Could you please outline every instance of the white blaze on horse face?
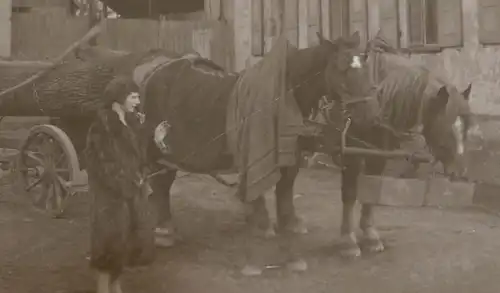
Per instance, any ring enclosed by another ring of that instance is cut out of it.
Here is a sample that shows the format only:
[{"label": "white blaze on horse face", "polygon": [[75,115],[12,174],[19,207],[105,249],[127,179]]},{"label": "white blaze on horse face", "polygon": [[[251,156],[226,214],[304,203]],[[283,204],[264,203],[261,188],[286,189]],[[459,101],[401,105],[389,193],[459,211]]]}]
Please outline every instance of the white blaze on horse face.
[{"label": "white blaze on horse face", "polygon": [[353,68],[362,68],[361,57],[356,55],[352,57],[352,61],[350,65],[352,69]]},{"label": "white blaze on horse face", "polygon": [[170,125],[167,121],[163,121],[155,128],[154,135],[154,140],[157,147],[165,154],[169,152],[170,152],[169,146],[165,143],[165,139],[171,126]]},{"label": "white blaze on horse face", "polygon": [[454,135],[455,135],[457,143],[457,154],[459,155],[463,155],[465,151],[464,132],[464,124],[461,118],[462,117],[457,117],[455,121],[452,126]]}]

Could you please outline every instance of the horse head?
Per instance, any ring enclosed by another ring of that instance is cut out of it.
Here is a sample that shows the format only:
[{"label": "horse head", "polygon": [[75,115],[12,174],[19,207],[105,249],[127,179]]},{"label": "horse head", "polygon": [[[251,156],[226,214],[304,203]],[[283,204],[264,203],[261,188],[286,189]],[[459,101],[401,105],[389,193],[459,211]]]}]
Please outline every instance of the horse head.
[{"label": "horse head", "polygon": [[472,127],[472,113],[469,104],[469,99],[472,85],[470,84],[464,91],[460,92],[453,86],[447,85],[443,85],[432,95],[428,99],[427,105],[425,105],[422,113],[423,133],[427,144],[436,160],[442,163],[446,175],[452,178],[460,178],[465,176],[466,170],[466,163],[465,165],[467,140]]},{"label": "horse head", "polygon": [[341,100],[348,102],[354,99],[372,96],[373,85],[371,83],[367,63],[360,48],[360,36],[357,31],[348,37],[341,37],[333,41],[326,40],[318,34],[321,46],[328,47],[330,52],[329,57],[327,61],[324,75],[327,93],[332,100],[337,101]]},{"label": "horse head", "polygon": [[[437,77],[421,64],[413,60],[392,46],[385,39],[380,31],[375,38],[368,43],[366,55],[374,58],[378,53],[382,56],[379,63],[370,60],[366,62],[372,62],[372,69],[382,84],[389,75],[389,79],[398,80],[394,75],[405,76],[418,76],[425,72],[424,76],[429,76],[427,90],[422,97],[425,101],[421,110],[422,133],[428,146],[436,160],[442,163],[445,174],[451,177],[464,177],[466,170],[465,162],[467,141],[473,131],[473,117],[469,104],[469,99],[472,87],[471,83],[465,90],[460,91],[453,85]],[[405,99],[412,95],[403,94]],[[409,80],[401,77],[399,80]],[[418,91],[410,89],[413,93]]]},{"label": "horse head", "polygon": [[303,49],[296,50],[289,56],[287,64],[288,70],[288,78],[294,90],[294,94],[301,110],[304,116],[308,116],[317,108],[319,101],[323,96],[328,95],[333,97],[333,99],[363,96],[368,95],[371,88],[362,52],[358,49],[360,42],[360,37],[358,31],[347,37],[341,37],[333,41],[328,40],[324,38],[318,33],[319,42],[318,45]]}]

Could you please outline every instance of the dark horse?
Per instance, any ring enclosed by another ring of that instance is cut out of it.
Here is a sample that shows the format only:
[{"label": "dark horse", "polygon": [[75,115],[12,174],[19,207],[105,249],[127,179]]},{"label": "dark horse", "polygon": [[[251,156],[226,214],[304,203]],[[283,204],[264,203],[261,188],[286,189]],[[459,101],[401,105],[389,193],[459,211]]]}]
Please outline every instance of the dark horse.
[{"label": "dark horse", "polygon": [[[423,68],[411,66],[405,70],[389,72],[375,92],[370,80],[368,64],[359,51],[360,36],[356,33],[348,38],[341,38],[333,42],[320,38],[319,45],[294,51],[287,56],[287,75],[290,89],[294,91],[294,95],[304,118],[308,117],[323,96],[327,95],[336,100],[361,100],[366,102],[355,103],[348,107],[353,114],[353,124],[348,135],[361,138],[381,148],[388,149],[397,148],[397,136],[380,125],[387,125],[402,132],[423,124],[423,133],[436,158],[442,162],[447,172],[460,171],[457,165],[464,153],[463,146],[467,131],[466,115],[468,105],[464,95]],[[172,128],[167,140],[181,145],[178,156],[190,159],[182,162],[177,160],[177,164],[190,172],[209,173],[215,170],[232,169],[231,155],[227,152],[225,139],[219,135],[225,124],[225,109],[231,91],[238,79],[238,74],[229,74],[206,60],[198,68],[204,67],[209,74],[180,76],[188,63],[173,63],[162,74],[154,74],[146,90],[146,97],[163,97],[159,99],[146,99],[144,107],[148,123],[158,125],[168,117],[172,121],[186,119],[192,121],[180,129]],[[357,178],[362,171],[360,158],[346,156],[342,173],[342,192],[343,210],[341,232],[345,245],[343,252],[349,255],[360,255],[360,250],[354,233],[353,208],[357,198]],[[298,215],[293,201],[293,186],[299,171],[299,164],[292,167],[281,168],[281,177],[275,188],[278,230],[305,234],[307,230]],[[158,214],[158,234],[172,237],[173,229],[170,202],[170,189],[178,172],[173,169],[165,173],[152,178],[153,196]],[[374,225],[373,206],[364,204],[360,223],[367,249],[381,252],[384,248]],[[249,223],[266,232],[272,228],[263,196],[249,204],[251,211],[248,217]],[[366,159],[365,174],[380,174],[384,168],[384,159]],[[307,138],[300,140],[297,154],[315,145]],[[164,157],[152,143],[150,154],[154,162]],[[214,90],[209,92],[205,86],[200,88],[195,85],[201,81],[214,83]],[[213,142],[211,146],[199,145],[208,139]],[[212,137],[223,138],[218,141],[212,141]],[[357,144],[352,140],[348,140],[349,145]],[[168,160],[176,161],[174,156]]]},{"label": "dark horse", "polygon": [[[232,168],[231,156],[227,150],[225,138],[219,135],[225,124],[225,112],[230,94],[238,79],[238,74],[227,73],[208,60],[204,59],[195,64],[187,62],[174,62],[161,72],[152,75],[145,92],[145,97],[163,97],[152,99],[146,98],[143,109],[146,115],[146,124],[156,126],[166,119],[173,121],[190,121],[181,123],[184,127],[171,127],[167,141],[177,145],[174,155],[166,158],[189,172],[198,173],[208,173]],[[294,91],[294,95],[303,117],[308,117],[313,108],[317,107],[320,98],[332,91],[342,95],[369,96],[371,91],[366,70],[351,65],[360,61],[359,43],[360,39],[358,32],[350,36],[331,41],[321,38],[318,45],[304,49],[292,49],[287,58],[287,78],[289,89]],[[303,233],[308,232],[296,212],[293,200],[293,186],[299,170],[299,165],[280,169],[281,177],[275,188],[278,221],[277,226],[280,231],[288,231]],[[170,190],[178,172],[173,169],[164,174],[153,177],[151,183],[154,192],[152,196],[158,215],[158,239],[174,239],[167,236],[173,232],[172,217],[170,203]],[[265,204],[265,198],[261,196],[248,205],[249,214],[247,218],[249,223],[259,231],[274,232]],[[165,157],[152,143],[149,152],[152,162]],[[299,139],[299,148],[304,149],[313,144],[303,142]],[[335,82],[330,84],[332,76]],[[203,144],[208,140],[212,144]]]},{"label": "dark horse", "polygon": [[[471,89],[471,84],[462,92],[439,76],[435,75],[423,66],[397,52],[394,48],[378,46],[379,36],[369,43],[367,56],[373,78],[372,83],[377,84],[376,99],[352,104],[347,106],[352,114],[352,125],[347,133],[347,145],[365,147],[367,142],[371,147],[389,150],[399,148],[404,133],[419,128],[436,162],[441,162],[444,169],[444,174],[452,178],[465,176],[465,167],[466,143],[471,124],[471,112],[468,101]],[[342,254],[351,257],[359,256],[361,252],[354,229],[354,207],[357,197],[358,176],[362,173],[369,175],[381,175],[385,168],[386,159],[381,157],[366,157],[344,156],[344,167],[342,174],[342,194],[343,210],[341,230],[342,240]],[[363,233],[363,247],[372,252],[384,251],[384,246],[375,227],[373,205],[369,204],[362,204],[360,227]]]}]

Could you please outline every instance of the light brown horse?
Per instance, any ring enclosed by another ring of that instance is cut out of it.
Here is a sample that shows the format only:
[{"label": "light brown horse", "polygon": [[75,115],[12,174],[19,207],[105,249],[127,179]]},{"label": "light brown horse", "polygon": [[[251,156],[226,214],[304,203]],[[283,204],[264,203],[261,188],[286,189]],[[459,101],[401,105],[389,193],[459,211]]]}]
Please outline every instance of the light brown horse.
[{"label": "light brown horse", "polygon": [[[399,148],[402,136],[398,135],[419,128],[434,158],[443,165],[444,173],[451,178],[465,177],[466,141],[470,130],[472,114],[468,102],[471,89],[471,84],[462,92],[441,77],[436,75],[423,66],[400,54],[393,48],[381,51],[379,47],[369,45],[367,65],[371,62],[378,64],[377,68],[370,67],[371,75],[375,69],[377,78],[371,78],[374,83],[378,82],[375,100],[361,103],[355,103],[348,107],[353,116],[353,123],[348,132],[347,146],[367,147],[365,142],[380,149],[390,150]],[[370,175],[381,175],[385,168],[386,159],[381,157],[365,157],[345,156],[343,163],[345,164],[342,174],[342,195],[343,209],[341,229],[342,241],[342,255],[356,257],[361,254],[360,246],[372,252],[384,251],[384,246],[375,227],[374,208],[371,204],[363,204],[359,226],[363,232],[362,243],[359,243],[354,231],[354,207],[357,197],[358,176],[362,173]]]}]

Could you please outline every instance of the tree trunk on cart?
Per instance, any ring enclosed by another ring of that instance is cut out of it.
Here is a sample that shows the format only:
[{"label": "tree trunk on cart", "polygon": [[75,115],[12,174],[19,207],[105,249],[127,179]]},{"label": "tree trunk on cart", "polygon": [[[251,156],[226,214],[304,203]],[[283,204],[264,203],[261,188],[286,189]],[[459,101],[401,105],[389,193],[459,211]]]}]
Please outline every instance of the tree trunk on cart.
[{"label": "tree trunk on cart", "polygon": [[[138,65],[145,58],[155,54],[155,52],[130,53],[124,56],[117,55],[95,60],[73,60],[57,66],[40,78],[12,92],[0,97],[0,116],[45,116],[58,117],[64,120],[78,120],[92,118],[96,109],[100,106],[101,96],[107,84],[116,76],[123,73],[131,73],[134,67]],[[19,84],[41,70],[39,64],[18,66],[4,66],[0,65],[0,92]]]}]

